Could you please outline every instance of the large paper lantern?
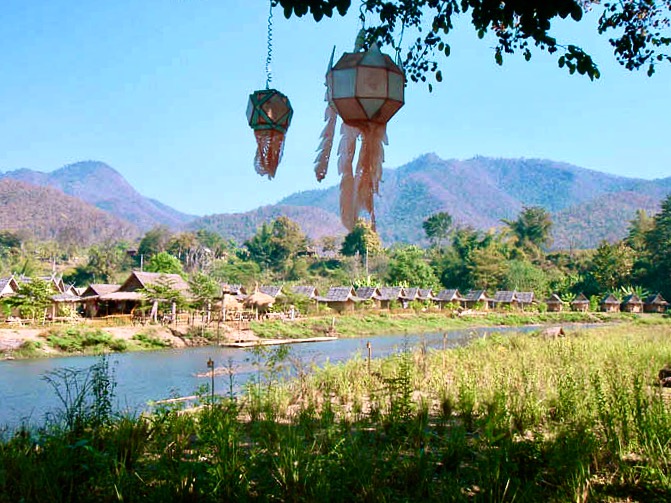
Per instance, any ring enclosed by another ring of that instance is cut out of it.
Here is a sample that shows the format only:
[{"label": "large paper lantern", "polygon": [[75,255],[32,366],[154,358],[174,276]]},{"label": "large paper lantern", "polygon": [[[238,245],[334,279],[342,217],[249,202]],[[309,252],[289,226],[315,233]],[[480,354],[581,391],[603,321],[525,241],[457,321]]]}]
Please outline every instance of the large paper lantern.
[{"label": "large paper lantern", "polygon": [[[326,100],[328,104],[326,112],[326,123],[314,168],[317,178],[320,182],[326,175],[335,132],[336,114],[345,122],[341,128],[341,139],[338,149],[338,170],[341,175],[340,196],[341,219],[347,230],[352,230],[360,210],[365,209],[370,213],[372,225],[375,229],[374,195],[378,194],[384,158],[383,145],[387,143],[386,124],[404,104],[405,77],[401,68],[387,55],[382,53],[376,43],[368,51],[345,53],[334,66],[332,57],[326,77]],[[356,143],[360,136],[362,140],[355,175],[353,169]]]},{"label": "large paper lantern", "polygon": [[255,170],[262,176],[267,175],[271,180],[274,176],[282,156],[286,132],[289,128],[293,112],[289,99],[284,94],[274,89],[266,89],[253,92],[250,96],[247,109],[247,117],[249,125],[254,131],[257,143],[257,149],[255,159]]}]

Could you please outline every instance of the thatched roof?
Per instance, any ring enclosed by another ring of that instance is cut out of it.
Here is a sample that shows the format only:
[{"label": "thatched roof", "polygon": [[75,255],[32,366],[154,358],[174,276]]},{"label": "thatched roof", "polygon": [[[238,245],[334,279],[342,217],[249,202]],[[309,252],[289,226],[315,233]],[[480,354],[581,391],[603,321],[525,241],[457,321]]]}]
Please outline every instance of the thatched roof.
[{"label": "thatched roof", "polygon": [[[420,287],[418,294],[418,300],[434,300],[433,291],[431,288],[425,289],[421,289]],[[458,295],[458,290],[457,293]]]},{"label": "thatched roof", "polygon": [[404,289],[402,298],[405,300],[410,301],[418,300],[419,296],[420,289],[416,287],[409,287]]},{"label": "thatched roof", "polygon": [[117,291],[102,295],[97,298],[102,301],[143,301],[147,299],[142,293],[134,291]]},{"label": "thatched roof", "polygon": [[404,290],[403,287],[397,286],[391,287],[378,287],[379,295],[379,300],[388,301],[394,301],[398,300],[403,297]]},{"label": "thatched roof", "polygon": [[243,301],[246,306],[253,306],[257,307],[270,306],[275,302],[275,298],[267,294],[260,291],[256,291],[251,294]]},{"label": "thatched roof", "polygon": [[639,297],[634,293],[624,297],[621,303],[623,305],[631,305],[629,304],[638,305],[642,305],[643,303]]},{"label": "thatched roof", "polygon": [[563,302],[559,296],[555,293],[553,293],[549,298],[545,300],[546,305],[547,304],[563,304]]},{"label": "thatched roof", "polygon": [[180,275],[176,274],[157,273],[149,272],[133,271],[123,284],[120,286],[119,291],[131,292],[137,290],[156,284],[165,283],[169,285],[173,289],[181,292],[185,292],[189,291],[189,285]]},{"label": "thatched roof", "polygon": [[348,301],[359,302],[363,300],[357,296],[353,286],[347,287],[330,287],[326,295],[327,296],[319,297],[316,300],[319,302],[344,302]]},{"label": "thatched roof", "polygon": [[511,303],[519,301],[516,296],[516,291],[497,291],[494,296],[492,300],[496,303]]},{"label": "thatched roof", "polygon": [[666,306],[670,304],[664,299],[660,293],[658,293],[654,295],[650,295],[647,299],[646,297],[645,304],[648,305],[659,305]]},{"label": "thatched roof", "polygon": [[60,293],[51,297],[52,301],[56,303],[72,303],[81,301],[82,299],[78,296],[71,293]]},{"label": "thatched roof", "polygon": [[438,294],[433,297],[435,301],[442,302],[449,302],[460,301],[461,299],[458,289],[443,289]]},{"label": "thatched roof", "polygon": [[363,300],[379,300],[380,296],[380,290],[376,287],[359,287],[356,291],[356,296]]},{"label": "thatched roof", "polygon": [[609,293],[605,296],[604,297],[600,302],[601,305],[610,305],[615,304],[619,305],[621,303],[620,302],[614,295]]},{"label": "thatched roof", "polygon": [[14,276],[12,276],[5,278],[0,278],[0,295],[5,296],[14,294],[18,289],[18,284]]},{"label": "thatched roof", "polygon": [[291,291],[293,294],[307,297],[311,299],[319,296],[319,293],[316,287],[312,286],[292,286]]},{"label": "thatched roof", "polygon": [[240,284],[236,284],[220,283],[220,287],[223,294],[242,295],[247,295],[246,289]]},{"label": "thatched roof", "polygon": [[101,295],[105,295],[119,290],[120,286],[119,284],[90,284],[84,291],[81,295],[81,297],[97,297]]},{"label": "thatched roof", "polygon": [[580,293],[571,303],[572,305],[589,304],[589,299],[582,293]]},{"label": "thatched roof", "polygon": [[517,292],[515,293],[517,301],[522,304],[531,304],[534,302],[535,298],[534,292]]},{"label": "thatched roof", "polygon": [[258,287],[258,291],[265,294],[271,296],[274,300],[277,296],[282,295],[282,285],[264,285]]},{"label": "thatched roof", "polygon": [[463,298],[464,301],[471,302],[475,302],[488,301],[492,299],[488,298],[485,290],[469,290]]}]

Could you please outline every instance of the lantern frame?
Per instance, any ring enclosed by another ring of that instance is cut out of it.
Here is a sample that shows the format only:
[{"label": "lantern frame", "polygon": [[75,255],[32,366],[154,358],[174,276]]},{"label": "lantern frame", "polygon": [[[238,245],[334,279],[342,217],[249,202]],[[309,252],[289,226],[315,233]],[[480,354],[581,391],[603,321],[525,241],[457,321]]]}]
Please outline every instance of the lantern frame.
[{"label": "lantern frame", "polygon": [[328,72],[326,77],[329,101],[333,104],[342,120],[350,126],[359,127],[369,122],[380,124],[386,124],[404,104],[405,75],[402,69],[387,55],[382,53],[377,44],[373,44],[368,51],[362,52],[345,53]]},{"label": "lantern frame", "polygon": [[293,109],[287,96],[280,92],[274,89],[265,89],[256,91],[250,94],[246,113],[248,122],[251,128],[256,131],[265,130],[272,130],[286,133],[290,125],[293,114]]}]

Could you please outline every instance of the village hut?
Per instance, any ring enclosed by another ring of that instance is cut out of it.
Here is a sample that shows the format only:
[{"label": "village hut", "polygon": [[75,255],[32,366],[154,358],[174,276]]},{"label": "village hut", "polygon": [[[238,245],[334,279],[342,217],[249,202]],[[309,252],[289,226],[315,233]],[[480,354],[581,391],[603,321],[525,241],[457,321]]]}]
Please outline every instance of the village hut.
[{"label": "village hut", "polygon": [[489,309],[492,299],[488,297],[485,290],[470,290],[463,298],[463,306],[469,309],[473,309],[480,306],[483,310]]},{"label": "village hut", "polygon": [[620,312],[620,302],[614,295],[609,293],[602,298],[600,302],[600,310],[603,312]]},{"label": "village hut", "polygon": [[[42,276],[37,278],[51,285],[53,289],[56,294],[65,292],[66,288],[62,279],[62,275],[54,273],[49,276]],[[28,283],[34,279],[28,276],[22,275],[17,279],[17,283]]]},{"label": "village hut", "polygon": [[105,301],[101,301],[99,297],[118,291],[120,284],[90,284],[79,296],[81,297],[84,307],[84,312],[86,317],[95,317],[109,314],[109,304]]},{"label": "village hut", "polygon": [[271,296],[275,301],[278,297],[283,295],[282,289],[282,285],[263,285],[258,287],[258,291],[265,294]]},{"label": "village hut", "polygon": [[221,283],[220,285],[222,297],[226,294],[234,296],[238,301],[242,302],[247,296],[247,291],[244,286],[239,284],[235,284]]},{"label": "village hut", "polygon": [[632,294],[625,296],[620,305],[620,310],[623,312],[635,313],[639,313],[643,312],[643,301],[635,294]]},{"label": "village hut", "polygon": [[243,304],[247,307],[251,307],[262,310],[266,310],[275,303],[275,298],[267,294],[260,291],[255,291],[246,298]]},{"label": "village hut", "polygon": [[[176,274],[155,273],[149,272],[133,271],[129,276],[116,291],[99,296],[99,301],[104,301],[108,302],[108,311],[110,315],[115,314],[132,314],[135,308],[148,300],[142,290],[157,285],[163,284],[179,292],[187,298],[190,296],[189,285],[180,275]],[[155,300],[151,312],[152,318],[156,319],[159,301]],[[172,310],[172,316],[175,317],[176,306],[173,303]]]},{"label": "village hut", "polygon": [[367,302],[365,301],[372,302],[378,309],[380,306],[381,293],[377,287],[370,287],[364,286],[356,289],[356,296],[362,301]]},{"label": "village hut", "polygon": [[518,308],[518,301],[515,291],[497,291],[494,296],[492,301],[495,308]]},{"label": "village hut", "polygon": [[532,306],[535,302],[535,297],[534,292],[515,292],[515,294],[518,304],[523,310],[528,307]]},{"label": "village hut", "polygon": [[381,309],[390,309],[392,305],[392,302],[401,302],[404,294],[404,288],[399,286],[395,286],[393,287],[379,287],[379,301]]},{"label": "village hut", "polygon": [[319,293],[318,289],[314,286],[291,286],[291,293],[295,295],[300,296],[306,297],[309,299],[315,299],[319,297]]},{"label": "village hut", "polygon": [[59,293],[51,297],[52,302],[51,307],[50,318],[53,322],[60,317],[66,318],[71,320],[77,317],[77,307],[82,301],[81,297],[70,292],[66,292],[64,293]]},{"label": "village hut", "polygon": [[357,295],[353,287],[343,286],[345,287],[330,287],[325,297],[318,297],[316,300],[320,303],[325,303],[330,308],[339,313],[353,311],[356,304],[362,301]]},{"label": "village hut", "polygon": [[401,300],[405,309],[409,303],[419,299],[419,293],[420,289],[416,287],[407,287],[409,288],[404,288],[403,293]]},{"label": "village hut", "polygon": [[587,312],[589,309],[590,303],[586,296],[581,292],[575,299],[570,302],[571,308],[574,311],[583,312]]},{"label": "village hut", "polygon": [[660,293],[655,294],[657,295],[652,295],[647,298],[644,303],[644,312],[651,313],[662,313],[666,311],[668,307],[669,303],[664,299]]},{"label": "village hut", "polygon": [[17,292],[19,287],[18,283],[14,277],[15,276],[11,276],[4,278],[0,278],[0,298],[9,296],[13,295]]},{"label": "village hut", "polygon": [[554,292],[549,298],[544,301],[547,306],[548,312],[562,312],[564,305],[564,303],[559,296]]},{"label": "village hut", "polygon": [[463,299],[459,293],[458,289],[444,289],[439,292],[436,296],[432,296],[432,300],[434,301],[442,308],[449,304],[454,307],[459,307]]},{"label": "village hut", "polygon": [[418,300],[423,301],[433,301],[435,300],[433,292],[434,291],[430,288],[424,289],[420,288],[418,292]]}]

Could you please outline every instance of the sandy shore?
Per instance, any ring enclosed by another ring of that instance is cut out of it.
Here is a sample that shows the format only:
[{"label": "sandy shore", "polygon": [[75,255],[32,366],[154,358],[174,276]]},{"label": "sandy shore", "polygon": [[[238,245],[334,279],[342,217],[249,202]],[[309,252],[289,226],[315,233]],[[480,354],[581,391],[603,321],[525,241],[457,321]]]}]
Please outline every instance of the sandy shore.
[{"label": "sandy shore", "polygon": [[[122,327],[106,327],[101,329],[116,338],[130,340],[137,334],[150,332],[152,336],[157,337],[170,343],[172,347],[180,348],[190,345],[189,341],[179,336],[180,331],[161,326],[124,326]],[[51,327],[37,328],[29,328],[17,327],[15,328],[0,328],[0,352],[10,352],[17,349],[26,341],[39,341],[44,339]],[[221,336],[221,343],[248,343],[260,339],[249,330],[240,330],[222,329]]]}]

